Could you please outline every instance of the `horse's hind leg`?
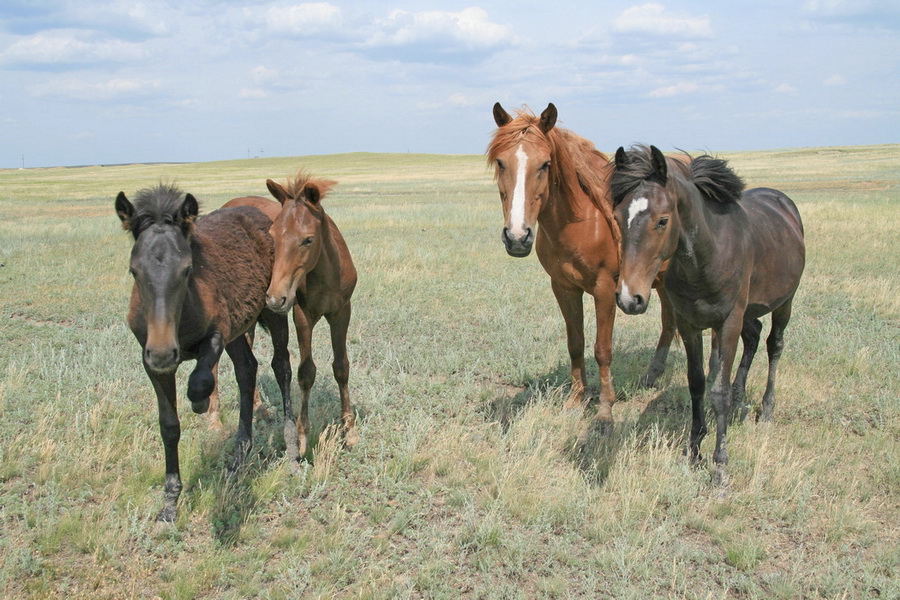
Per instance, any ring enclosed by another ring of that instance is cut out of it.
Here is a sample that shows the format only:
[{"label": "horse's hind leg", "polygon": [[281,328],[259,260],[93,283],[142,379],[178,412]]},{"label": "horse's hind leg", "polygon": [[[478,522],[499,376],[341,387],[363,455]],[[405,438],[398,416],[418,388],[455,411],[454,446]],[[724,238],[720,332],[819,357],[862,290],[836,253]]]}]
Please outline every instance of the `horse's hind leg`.
[{"label": "horse's hind leg", "polygon": [[783,335],[784,331],[791,317],[793,296],[772,313],[772,325],[770,334],[767,339],[767,349],[769,362],[767,383],[762,402],[762,412],[759,418],[764,422],[771,422],[773,418],[775,398],[775,385],[777,366],[784,346]]},{"label": "horse's hind leg", "polygon": [[246,336],[240,335],[226,346],[226,351],[233,362],[240,395],[240,408],[238,429],[236,438],[237,442],[237,454],[231,467],[232,471],[239,466],[250,447],[252,438],[253,400],[254,390],[256,386],[257,368],[258,364],[253,354]]},{"label": "horse's hind leg", "polygon": [[208,419],[210,428],[218,431],[222,431],[223,427],[220,414],[220,400],[218,386],[218,377],[219,363],[217,362],[211,369],[214,381],[214,386],[212,391],[209,396],[209,400]]},{"label": "horse's hind leg", "polygon": [[288,349],[289,331],[287,316],[265,310],[260,317],[268,327],[272,339],[274,354],[271,365],[281,392],[283,403],[284,427],[283,431],[286,445],[286,454],[290,459],[295,460],[299,458],[297,439],[298,435],[293,415],[292,403],[290,393],[291,374],[290,357]]},{"label": "horse's hind leg", "polygon": [[744,320],[741,336],[743,347],[743,352],[741,360],[732,388],[732,422],[744,422],[749,406],[746,401],[746,379],[757,350],[763,323],[758,319]]},{"label": "horse's hind leg", "polygon": [[349,301],[343,308],[336,312],[325,316],[329,323],[334,357],[333,368],[333,374],[339,388],[342,416],[342,428],[345,447],[351,447],[357,444],[360,439],[355,427],[355,415],[350,399],[348,387],[349,373],[350,366],[348,357],[346,340],[351,314],[351,305]]},{"label": "horse's hind leg", "polygon": [[646,375],[639,381],[640,387],[654,388],[659,377],[664,371],[668,353],[676,332],[676,326],[674,309],[662,282],[660,281],[656,288],[661,307],[661,332],[654,356],[649,366]]}]

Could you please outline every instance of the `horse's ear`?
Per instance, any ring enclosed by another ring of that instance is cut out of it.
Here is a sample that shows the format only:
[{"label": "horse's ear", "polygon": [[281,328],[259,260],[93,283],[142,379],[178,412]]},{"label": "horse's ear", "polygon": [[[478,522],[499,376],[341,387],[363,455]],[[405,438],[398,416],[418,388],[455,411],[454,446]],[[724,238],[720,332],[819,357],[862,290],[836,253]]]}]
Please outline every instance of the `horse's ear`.
[{"label": "horse's ear", "polygon": [[307,183],[302,190],[302,194],[309,203],[315,206],[318,206],[322,196],[321,192],[319,188],[316,184],[312,183]]},{"label": "horse's ear", "polygon": [[132,231],[132,219],[135,211],[134,207],[121,190],[116,198],[114,206],[117,215],[122,223],[123,230]]},{"label": "horse's ear", "polygon": [[290,198],[283,186],[272,180],[268,179],[266,183],[267,188],[276,200],[283,205],[286,200]]},{"label": "horse's ear", "polygon": [[663,184],[665,184],[667,180],[667,166],[665,157],[661,151],[655,146],[651,145],[650,149],[651,159],[651,164],[655,175],[661,179]]},{"label": "horse's ear", "polygon": [[553,128],[557,120],[558,112],[552,101],[542,113],[540,119],[540,126],[542,131],[546,134]]},{"label": "horse's ear", "polygon": [[505,125],[510,122],[512,118],[503,108],[499,102],[496,102],[493,108],[493,113],[494,119],[499,128]]},{"label": "horse's ear", "polygon": [[180,209],[179,215],[183,223],[188,224],[192,224],[199,212],[199,204],[195,197],[191,194],[187,193]]},{"label": "horse's ear", "polygon": [[615,154],[615,164],[617,168],[623,168],[627,166],[628,162],[628,157],[624,147],[620,146],[617,150]]}]

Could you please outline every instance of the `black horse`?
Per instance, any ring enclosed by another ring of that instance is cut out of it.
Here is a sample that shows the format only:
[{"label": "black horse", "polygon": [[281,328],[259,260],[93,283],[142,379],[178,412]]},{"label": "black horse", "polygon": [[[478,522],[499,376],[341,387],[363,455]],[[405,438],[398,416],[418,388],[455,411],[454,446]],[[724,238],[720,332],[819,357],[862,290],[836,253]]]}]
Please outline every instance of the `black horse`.
[{"label": "black horse", "polygon": [[233,361],[240,394],[240,413],[237,437],[237,455],[233,468],[239,465],[250,445],[257,364],[245,334],[258,320],[267,326],[272,336],[274,351],[272,366],[282,392],[286,420],[293,420],[289,390],[291,374],[288,346],[288,317],[265,310],[266,290],[269,285],[273,260],[273,242],[267,231],[273,222],[257,209],[249,207],[223,209],[198,218],[198,201],[173,186],[164,185],[139,191],[134,204],[120,191],[114,206],[124,228],[132,233],[135,241],[131,252],[130,271],[134,280],[127,323],[143,349],[143,365],[157,395],[161,435],[165,451],[166,472],[164,506],[157,519],[173,522],[182,485],[178,457],[180,426],[177,412],[175,372],[182,361],[196,359],[197,364],[189,378],[187,394],[196,413],[206,413],[215,382],[212,372],[224,349]]},{"label": "black horse", "polygon": [[[783,332],[791,317],[792,303],[806,262],[802,222],[795,204],[784,193],[763,187],[744,191],[744,183],[725,161],[704,155],[688,161],[668,159],[655,147],[637,146],[626,152],[621,146],[616,153],[612,186],[616,216],[622,232],[623,256],[616,294],[618,306],[629,315],[645,312],[653,280],[663,262],[671,258],[665,277],[666,288],[674,306],[678,328],[686,349],[693,418],[690,441],[691,458],[698,461],[700,444],[707,431],[703,406],[706,380],[704,376],[702,330],[710,328],[714,331],[710,365],[711,399],[716,417],[715,480],[722,483],[728,458],[725,439],[734,399],[742,420],[748,411],[744,403],[746,377],[759,342],[762,325],[758,318],[772,312],[772,327],[767,342],[769,362],[768,382],[762,401],[762,421],[772,420],[777,364],[784,345]],[[733,387],[730,379],[739,336],[743,340],[744,352]]]}]

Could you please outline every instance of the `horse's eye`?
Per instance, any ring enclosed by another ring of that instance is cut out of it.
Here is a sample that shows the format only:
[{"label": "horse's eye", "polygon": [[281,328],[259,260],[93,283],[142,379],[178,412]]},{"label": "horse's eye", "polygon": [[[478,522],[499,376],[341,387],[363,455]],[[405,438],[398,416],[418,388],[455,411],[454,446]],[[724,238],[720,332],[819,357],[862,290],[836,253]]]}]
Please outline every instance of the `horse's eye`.
[{"label": "horse's eye", "polygon": [[546,161],[540,168],[540,170],[544,172],[548,171],[551,165],[551,163],[550,161]]},{"label": "horse's eye", "polygon": [[669,221],[669,217],[662,217],[659,221],[656,226],[656,229],[661,230],[659,229],[664,229],[667,225]]},{"label": "horse's eye", "polygon": [[301,246],[307,246],[312,244],[313,242],[313,237],[308,237],[301,242]]},{"label": "horse's eye", "polygon": [[133,277],[137,277],[137,273],[135,269],[133,268],[129,268],[129,274]]},{"label": "horse's eye", "polygon": [[505,166],[501,159],[497,159],[496,161],[497,165],[500,170],[504,170],[505,168]]},{"label": "horse's eye", "polygon": [[192,270],[193,272],[192,266],[187,266],[184,270],[182,274],[184,278],[189,278],[192,274]]}]

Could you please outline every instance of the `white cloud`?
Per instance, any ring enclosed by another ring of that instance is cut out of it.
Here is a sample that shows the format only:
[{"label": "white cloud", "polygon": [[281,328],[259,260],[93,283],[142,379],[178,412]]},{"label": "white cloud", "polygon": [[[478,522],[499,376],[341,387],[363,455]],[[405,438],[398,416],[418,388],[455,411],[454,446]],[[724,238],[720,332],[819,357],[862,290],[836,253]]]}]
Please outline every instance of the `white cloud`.
[{"label": "white cloud", "polygon": [[797,92],[797,90],[792,84],[782,83],[775,88],[774,92],[781,94],[793,94]]},{"label": "white cloud", "polygon": [[434,11],[427,11],[412,13],[400,10],[393,11],[387,18],[376,23],[382,29],[369,38],[367,44],[374,47],[415,45],[424,43],[431,44],[458,44],[468,49],[484,49],[491,48],[510,41],[513,37],[510,29],[506,26],[490,22],[487,11],[476,7],[469,7],[460,12]]},{"label": "white cloud", "polygon": [[267,24],[271,30],[305,36],[317,35],[323,33],[340,31],[343,23],[343,17],[341,8],[326,2],[314,2],[294,5],[286,7],[273,7],[268,10],[266,16]]},{"label": "white cloud", "polygon": [[676,16],[667,14],[664,6],[656,3],[650,3],[628,8],[613,22],[613,30],[622,33],[641,33],[655,35],[672,36],[694,38],[706,38],[712,36],[711,19],[707,16],[692,17],[684,16]]},{"label": "white cloud", "polygon": [[664,98],[696,92],[698,89],[698,85],[690,82],[678,82],[677,84],[657,88],[649,92],[649,97],[654,98]]},{"label": "white cloud", "polygon": [[239,92],[238,96],[242,99],[264,99],[268,97],[268,93],[264,90],[253,88],[242,87]]},{"label": "white cloud", "polygon": [[105,81],[93,83],[79,79],[69,78],[48,82],[34,87],[31,91],[34,96],[41,97],[57,97],[91,101],[106,100],[125,97],[141,96],[156,90],[161,86],[158,82],[138,79],[112,79]]},{"label": "white cloud", "polygon": [[117,40],[94,40],[89,33],[77,30],[61,29],[63,30],[46,30],[27,37],[21,38],[10,45],[0,56],[0,62],[18,64],[80,64],[115,61],[120,62],[139,58],[144,54],[139,45]]},{"label": "white cloud", "polygon": [[837,75],[837,74],[829,77],[824,80],[824,84],[828,86],[841,86],[846,85],[847,82],[845,77],[842,75]]}]

